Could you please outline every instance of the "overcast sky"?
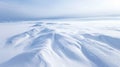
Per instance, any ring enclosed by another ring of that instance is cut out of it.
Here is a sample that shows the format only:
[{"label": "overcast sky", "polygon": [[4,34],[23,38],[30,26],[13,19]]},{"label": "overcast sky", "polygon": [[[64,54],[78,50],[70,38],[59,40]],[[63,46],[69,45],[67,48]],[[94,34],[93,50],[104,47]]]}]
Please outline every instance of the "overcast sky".
[{"label": "overcast sky", "polygon": [[0,21],[1,19],[10,18],[37,18],[54,17],[69,16],[69,17],[71,16],[76,17],[74,16],[81,17],[85,17],[89,16],[87,17],[96,16],[115,16],[120,14],[120,0],[0,0]]}]

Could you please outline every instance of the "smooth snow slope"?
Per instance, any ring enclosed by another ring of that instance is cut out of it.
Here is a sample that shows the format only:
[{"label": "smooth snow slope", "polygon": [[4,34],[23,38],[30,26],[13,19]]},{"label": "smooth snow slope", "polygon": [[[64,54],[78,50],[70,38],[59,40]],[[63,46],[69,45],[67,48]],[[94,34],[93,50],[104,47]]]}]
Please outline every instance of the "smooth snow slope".
[{"label": "smooth snow slope", "polygon": [[102,20],[96,21],[98,20],[94,21],[50,21],[36,22],[27,23],[27,21],[22,23],[0,23],[0,67],[120,67],[120,21],[118,20]]}]

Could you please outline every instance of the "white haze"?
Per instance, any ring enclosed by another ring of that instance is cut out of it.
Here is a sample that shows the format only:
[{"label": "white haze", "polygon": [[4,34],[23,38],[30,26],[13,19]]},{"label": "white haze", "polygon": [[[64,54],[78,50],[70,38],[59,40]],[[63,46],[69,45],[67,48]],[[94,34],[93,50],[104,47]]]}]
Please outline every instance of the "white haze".
[{"label": "white haze", "polygon": [[[54,0],[30,0],[32,1],[26,0],[27,1],[22,0],[18,1],[20,0],[11,0],[13,1],[7,0],[1,0],[0,3],[0,14],[1,14],[0,18],[3,18],[1,17],[6,16],[10,14],[10,16],[14,18],[16,14],[19,16],[25,18],[23,17],[37,18],[54,17],[69,17],[67,16],[72,17],[90,17],[99,16],[97,17],[102,16],[119,16],[120,8],[120,1],[118,0],[56,0],[58,1]],[[5,11],[6,13],[4,14],[3,14]],[[9,13],[9,14],[5,14],[8,13]]]}]

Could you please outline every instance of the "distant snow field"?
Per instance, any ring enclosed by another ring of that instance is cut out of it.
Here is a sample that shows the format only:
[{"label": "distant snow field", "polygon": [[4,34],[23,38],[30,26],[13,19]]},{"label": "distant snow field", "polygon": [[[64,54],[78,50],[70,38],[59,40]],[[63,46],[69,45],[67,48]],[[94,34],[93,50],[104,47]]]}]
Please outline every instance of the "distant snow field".
[{"label": "distant snow field", "polygon": [[36,21],[26,22],[28,21],[23,22],[5,23],[0,23],[0,67],[120,67],[120,20],[93,20],[89,21]]}]

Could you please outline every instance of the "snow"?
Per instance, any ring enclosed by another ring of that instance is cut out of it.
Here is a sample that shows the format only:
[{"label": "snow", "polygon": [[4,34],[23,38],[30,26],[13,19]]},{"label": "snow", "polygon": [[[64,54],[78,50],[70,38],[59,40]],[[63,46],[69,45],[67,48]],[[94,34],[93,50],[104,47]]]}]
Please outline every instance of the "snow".
[{"label": "snow", "polygon": [[101,20],[77,21],[59,21],[61,20],[57,21],[32,21],[30,22],[26,21],[22,22],[6,23],[0,23],[0,67],[120,67],[120,61],[119,63],[120,57],[120,20]]}]

